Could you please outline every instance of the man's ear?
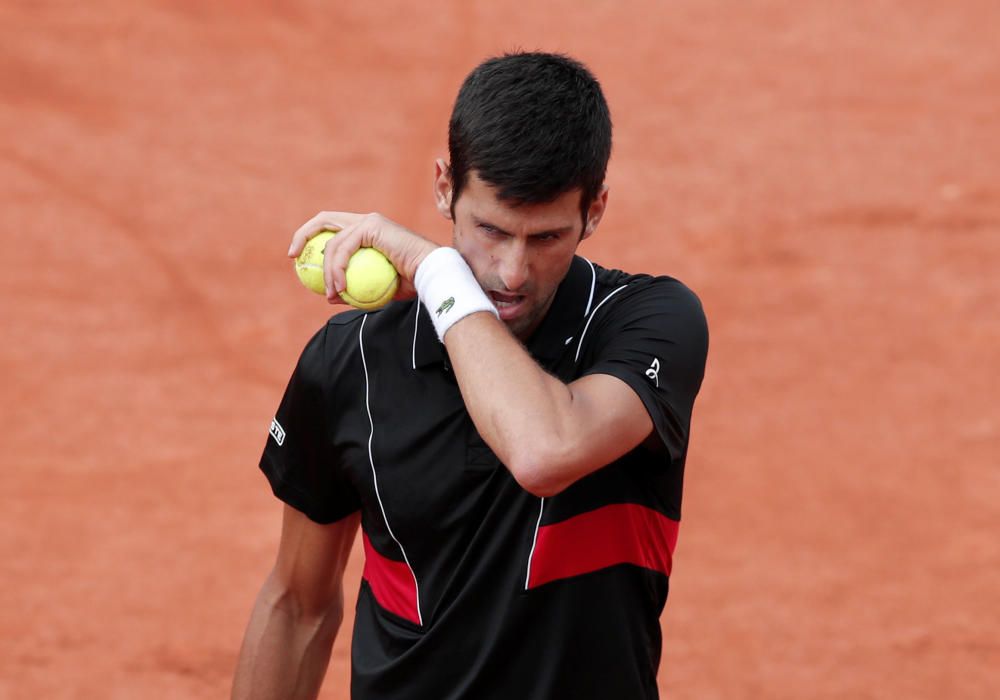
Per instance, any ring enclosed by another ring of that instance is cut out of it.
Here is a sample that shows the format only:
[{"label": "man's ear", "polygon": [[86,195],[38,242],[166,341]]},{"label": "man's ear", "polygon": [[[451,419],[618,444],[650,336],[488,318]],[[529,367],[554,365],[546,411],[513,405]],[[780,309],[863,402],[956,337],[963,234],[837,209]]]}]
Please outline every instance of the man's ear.
[{"label": "man's ear", "polygon": [[435,162],[434,195],[436,207],[441,215],[445,218],[451,220],[452,216],[451,208],[452,202],[452,194],[453,190],[450,169],[448,165],[442,158],[437,158]]},{"label": "man's ear", "polygon": [[585,239],[593,234],[601,220],[606,209],[607,205],[609,189],[607,185],[603,185],[600,191],[592,201],[588,209],[586,217],[586,221],[582,235],[581,240]]}]

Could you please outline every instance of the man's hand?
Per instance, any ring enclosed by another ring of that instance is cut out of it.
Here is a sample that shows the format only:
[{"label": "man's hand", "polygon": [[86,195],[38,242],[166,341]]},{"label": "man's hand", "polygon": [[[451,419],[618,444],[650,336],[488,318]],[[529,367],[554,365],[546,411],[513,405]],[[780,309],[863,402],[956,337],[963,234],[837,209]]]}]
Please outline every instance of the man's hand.
[{"label": "man's hand", "polygon": [[329,241],[325,249],[324,266],[324,277],[327,300],[331,303],[344,303],[338,294],[346,288],[345,268],[352,254],[362,247],[372,247],[384,254],[396,268],[400,278],[399,290],[394,298],[405,299],[416,296],[413,281],[418,266],[429,253],[440,246],[377,213],[364,214],[322,211],[302,225],[293,235],[288,255],[293,258],[298,256],[308,240],[324,230],[338,231],[337,235]]}]

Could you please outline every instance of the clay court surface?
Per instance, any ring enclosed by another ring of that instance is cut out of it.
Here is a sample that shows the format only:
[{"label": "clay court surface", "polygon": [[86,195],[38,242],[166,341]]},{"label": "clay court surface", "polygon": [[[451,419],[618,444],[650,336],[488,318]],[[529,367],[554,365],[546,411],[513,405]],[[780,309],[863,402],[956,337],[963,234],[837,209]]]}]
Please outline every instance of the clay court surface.
[{"label": "clay court surface", "polygon": [[[274,554],[281,510],[256,466],[267,427],[301,347],[332,310],[300,287],[284,254],[292,230],[320,209],[377,210],[443,242],[449,236],[430,199],[433,157],[443,154],[450,102],[466,72],[483,57],[515,47],[568,51],[588,63],[605,85],[616,126],[609,213],[582,253],[608,266],[675,275],[701,294],[713,330],[708,373],[695,415],[680,539],[667,609],[660,689],[666,698],[1000,698],[1000,5],[995,2],[555,2],[538,9],[504,3],[106,2],[0,4],[0,306],[3,444],[0,474],[0,698],[217,698],[226,696],[245,621]],[[349,632],[341,632],[322,697],[347,698]],[[356,548],[346,585],[353,599],[362,563]]]}]

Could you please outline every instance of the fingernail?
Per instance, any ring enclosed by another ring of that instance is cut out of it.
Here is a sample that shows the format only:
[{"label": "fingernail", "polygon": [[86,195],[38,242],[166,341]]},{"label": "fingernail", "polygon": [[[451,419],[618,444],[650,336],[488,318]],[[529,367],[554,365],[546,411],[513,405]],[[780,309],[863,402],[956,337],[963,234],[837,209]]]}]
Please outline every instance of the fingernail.
[{"label": "fingernail", "polygon": [[290,246],[287,254],[288,256],[292,256],[293,255],[294,247],[295,246]]}]

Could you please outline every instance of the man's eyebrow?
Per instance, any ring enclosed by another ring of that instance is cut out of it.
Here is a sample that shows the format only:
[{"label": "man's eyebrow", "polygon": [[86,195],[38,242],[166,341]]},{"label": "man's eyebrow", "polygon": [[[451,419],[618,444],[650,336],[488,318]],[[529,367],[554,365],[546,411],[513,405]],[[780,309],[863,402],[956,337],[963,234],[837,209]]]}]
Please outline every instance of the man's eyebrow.
[{"label": "man's eyebrow", "polygon": [[[560,235],[574,231],[574,225],[567,225],[567,226],[531,233],[528,237],[540,237],[550,235]],[[475,215],[471,215],[476,226],[485,225],[494,229],[498,232],[507,235],[512,235],[501,227],[489,221],[483,219]]]},{"label": "man's eyebrow", "polygon": [[567,225],[567,226],[551,229],[530,234],[531,237],[537,237],[551,235],[560,235],[573,232],[575,229],[575,225]]}]

